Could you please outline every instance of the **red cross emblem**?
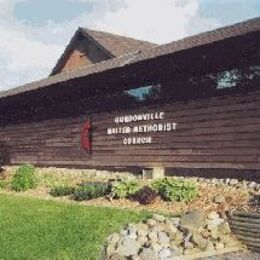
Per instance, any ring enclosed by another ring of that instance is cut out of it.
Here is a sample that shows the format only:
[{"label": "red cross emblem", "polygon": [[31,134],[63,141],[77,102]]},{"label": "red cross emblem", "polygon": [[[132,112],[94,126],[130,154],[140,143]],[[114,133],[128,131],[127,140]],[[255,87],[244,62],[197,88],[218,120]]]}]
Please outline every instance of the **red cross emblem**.
[{"label": "red cross emblem", "polygon": [[89,152],[91,151],[91,124],[89,120],[84,123],[83,128],[81,133],[81,137],[82,147]]}]

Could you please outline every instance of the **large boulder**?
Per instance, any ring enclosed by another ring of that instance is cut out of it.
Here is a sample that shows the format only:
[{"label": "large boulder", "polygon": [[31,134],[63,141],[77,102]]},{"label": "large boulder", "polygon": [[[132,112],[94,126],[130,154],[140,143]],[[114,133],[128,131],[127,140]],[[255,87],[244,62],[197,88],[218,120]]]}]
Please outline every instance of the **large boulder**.
[{"label": "large boulder", "polygon": [[196,228],[204,227],[206,224],[205,220],[206,218],[205,214],[200,210],[196,210],[198,209],[194,210],[193,210],[185,215],[180,219],[180,225],[184,227],[195,229]]}]

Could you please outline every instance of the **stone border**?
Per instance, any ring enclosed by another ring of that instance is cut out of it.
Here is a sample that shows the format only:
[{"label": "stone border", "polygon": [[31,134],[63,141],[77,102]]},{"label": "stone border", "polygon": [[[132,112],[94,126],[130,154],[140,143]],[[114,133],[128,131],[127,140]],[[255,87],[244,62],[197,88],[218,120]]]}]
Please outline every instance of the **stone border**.
[{"label": "stone border", "polygon": [[226,217],[221,216],[216,212],[212,212],[206,216],[201,210],[194,210],[181,217],[177,218],[175,217],[171,218],[156,214],[151,218],[145,221],[135,224],[129,224],[118,233],[114,233],[108,237],[107,242],[104,248],[103,259],[108,260],[128,259],[137,260],[191,259],[195,259],[234,252],[244,249],[242,245],[232,234]]}]

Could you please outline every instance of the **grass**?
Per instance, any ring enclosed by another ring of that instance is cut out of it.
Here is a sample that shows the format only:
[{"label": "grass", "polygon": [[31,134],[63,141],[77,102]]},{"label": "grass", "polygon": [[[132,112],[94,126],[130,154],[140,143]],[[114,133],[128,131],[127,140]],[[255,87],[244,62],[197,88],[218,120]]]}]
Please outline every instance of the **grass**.
[{"label": "grass", "polygon": [[0,194],[0,260],[25,259],[58,259],[62,260],[73,259],[85,259],[89,260],[100,259],[101,250],[107,236],[113,232],[118,231],[127,223],[132,222],[137,222],[147,217],[149,213],[98,207],[88,207],[77,205],[15,196]]}]

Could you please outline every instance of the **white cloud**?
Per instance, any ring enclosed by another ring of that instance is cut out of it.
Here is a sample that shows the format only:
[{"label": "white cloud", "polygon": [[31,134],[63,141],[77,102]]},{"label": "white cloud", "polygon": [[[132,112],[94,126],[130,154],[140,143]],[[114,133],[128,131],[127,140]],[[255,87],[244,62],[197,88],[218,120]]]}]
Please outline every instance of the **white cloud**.
[{"label": "white cloud", "polygon": [[25,21],[18,21],[14,15],[15,5],[19,2],[29,0],[0,0],[0,90],[5,89],[47,76],[72,36],[78,26],[85,26],[129,36],[159,43],[163,43],[179,39],[186,36],[190,33],[194,33],[210,29],[220,25],[215,19],[209,19],[200,16],[199,9],[199,0],[69,0],[72,1],[87,2],[92,4],[93,8],[89,11],[85,11],[72,20],[61,23],[56,23],[49,21],[43,26],[36,27]]},{"label": "white cloud", "polygon": [[[201,20],[202,18],[198,16],[199,12],[199,0],[159,0],[125,0],[125,6],[112,13],[107,13],[102,20],[97,21],[96,27],[109,31],[142,39],[159,43],[166,43],[187,36],[187,30],[190,24],[191,20],[198,19],[196,20]],[[199,31],[215,27],[219,24],[214,19],[206,19],[204,18],[202,23],[196,29]]]},{"label": "white cloud", "polygon": [[21,84],[47,76],[51,68],[55,63],[58,56],[62,51],[63,46],[52,43],[44,43],[36,38],[34,36],[32,27],[28,26],[16,20],[14,14],[15,4],[24,0],[0,0],[0,71],[0,90],[4,90]]},{"label": "white cloud", "polygon": [[23,33],[15,31],[5,30],[4,28],[0,28],[1,41],[0,42],[0,48],[5,55],[8,59],[7,69],[13,72],[18,72],[24,70],[33,70],[36,68],[50,68],[54,64],[55,60],[55,56],[62,51],[61,46],[50,44],[49,45],[32,39],[28,39]]}]

